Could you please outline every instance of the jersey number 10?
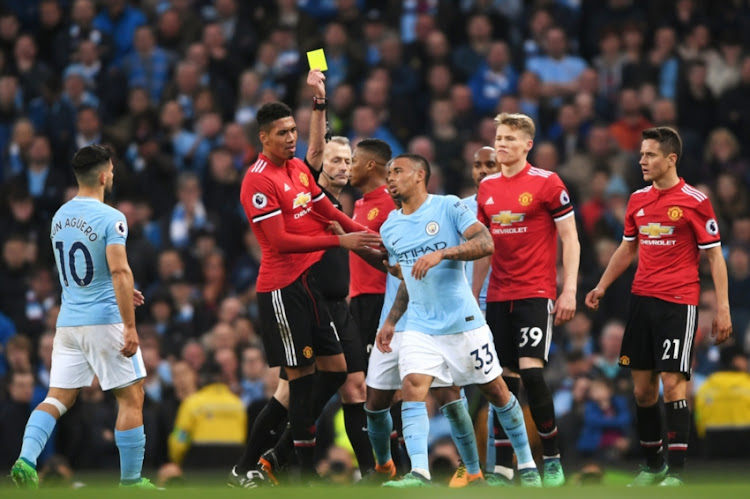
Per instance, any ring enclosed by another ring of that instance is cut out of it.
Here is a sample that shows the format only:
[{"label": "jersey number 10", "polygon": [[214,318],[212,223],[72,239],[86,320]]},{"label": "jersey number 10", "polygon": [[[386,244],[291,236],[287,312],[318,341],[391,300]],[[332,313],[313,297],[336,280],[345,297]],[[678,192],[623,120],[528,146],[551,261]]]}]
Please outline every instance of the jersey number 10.
[{"label": "jersey number 10", "polygon": [[[81,287],[89,285],[93,281],[94,271],[93,261],[89,250],[82,242],[78,241],[72,244],[68,252],[68,260],[71,276],[76,284]],[[61,241],[55,241],[55,247],[59,254],[59,270],[64,279],[65,286],[69,286],[68,277],[66,272],[64,243]],[[77,251],[81,251],[85,260],[86,273],[83,278],[79,277],[76,267],[76,261],[75,257]]]}]

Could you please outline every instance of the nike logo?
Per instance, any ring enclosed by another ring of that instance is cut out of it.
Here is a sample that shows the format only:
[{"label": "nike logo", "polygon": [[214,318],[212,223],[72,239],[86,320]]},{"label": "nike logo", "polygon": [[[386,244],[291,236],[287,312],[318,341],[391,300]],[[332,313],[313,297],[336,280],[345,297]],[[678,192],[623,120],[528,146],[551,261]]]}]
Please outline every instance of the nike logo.
[{"label": "nike logo", "polygon": [[400,241],[403,237],[400,238],[395,240],[393,240],[391,244],[394,246]]},{"label": "nike logo", "polygon": [[368,430],[368,428],[366,427],[362,427],[362,431],[365,432],[369,431]]},{"label": "nike logo", "polygon": [[493,369],[492,368],[491,364],[485,372],[484,370],[484,374],[486,375],[490,373],[489,372]]}]

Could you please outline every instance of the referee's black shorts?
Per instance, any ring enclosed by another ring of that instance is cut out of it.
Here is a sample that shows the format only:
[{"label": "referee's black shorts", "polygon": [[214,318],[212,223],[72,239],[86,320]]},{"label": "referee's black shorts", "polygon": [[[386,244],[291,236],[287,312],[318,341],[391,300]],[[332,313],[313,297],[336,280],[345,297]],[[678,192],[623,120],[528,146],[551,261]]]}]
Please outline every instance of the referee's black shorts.
[{"label": "referee's black shorts", "polygon": [[359,330],[361,341],[366,350],[367,354],[372,350],[378,330],[379,321],[384,301],[384,294],[361,294],[352,298],[350,302],[351,313]]},{"label": "referee's black shorts", "polygon": [[261,334],[269,366],[302,367],[315,363],[315,356],[330,356],[342,353],[342,348],[326,304],[318,290],[314,280],[307,271],[287,286],[274,291],[257,293],[260,319]]},{"label": "referee's black shorts", "polygon": [[338,300],[326,300],[326,303],[336,329],[344,354],[347,366],[347,372],[352,373],[366,371],[367,363],[367,353],[362,344],[356,322],[354,320],[350,311],[350,308],[345,299]]}]

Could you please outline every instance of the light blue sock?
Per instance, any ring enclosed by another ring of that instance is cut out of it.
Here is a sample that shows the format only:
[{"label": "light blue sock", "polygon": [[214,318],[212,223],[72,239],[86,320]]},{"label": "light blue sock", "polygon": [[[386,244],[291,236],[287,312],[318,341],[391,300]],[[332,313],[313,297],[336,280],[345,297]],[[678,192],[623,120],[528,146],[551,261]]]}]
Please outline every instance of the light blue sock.
[{"label": "light blue sock", "polygon": [[429,472],[428,446],[429,420],[425,402],[411,402],[404,401],[402,404],[402,420],[403,434],[406,446],[412,465],[412,470],[417,470]]},{"label": "light blue sock", "polygon": [[140,481],[141,473],[145,450],[145,441],[146,441],[143,424],[141,426],[127,430],[121,431],[115,430],[115,442],[119,450],[120,457],[121,477],[121,483],[126,484],[131,484]]},{"label": "light blue sock", "polygon": [[390,409],[386,409],[378,411],[370,411],[365,406],[365,411],[367,415],[368,434],[377,464],[382,466],[392,459],[390,438],[393,430],[393,421],[390,413]]},{"label": "light blue sock", "polygon": [[441,411],[449,421],[451,429],[451,434],[460,456],[469,474],[473,475],[479,473],[480,469],[476,439],[471,418],[466,408],[462,399],[460,399],[449,403],[441,407]]},{"label": "light blue sock", "polygon": [[529,444],[525,426],[523,411],[515,396],[511,393],[510,400],[506,406],[500,408],[493,407],[495,412],[509,439],[517,457],[518,465],[519,470],[535,466]]},{"label": "light blue sock", "polygon": [[50,414],[44,411],[38,410],[34,410],[29,417],[24,433],[21,452],[19,457],[35,468],[39,456],[43,450],[51,434],[55,427],[57,420]]},{"label": "light blue sock", "polygon": [[495,407],[491,404],[489,404],[489,409],[487,417],[487,437],[486,460],[486,464],[485,469],[490,472],[494,470],[496,459],[494,431],[494,411]]}]

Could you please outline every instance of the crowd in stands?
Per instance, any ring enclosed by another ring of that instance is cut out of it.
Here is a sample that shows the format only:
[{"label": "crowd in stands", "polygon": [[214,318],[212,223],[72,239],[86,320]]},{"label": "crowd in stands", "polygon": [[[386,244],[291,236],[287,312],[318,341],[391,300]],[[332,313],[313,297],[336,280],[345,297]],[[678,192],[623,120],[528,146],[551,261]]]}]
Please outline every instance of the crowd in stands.
[{"label": "crowd in stands", "polygon": [[[387,141],[395,154],[407,151],[425,156],[434,168],[429,188],[432,193],[472,194],[470,167],[475,150],[495,143],[493,117],[500,112],[521,112],[532,117],[538,127],[530,162],[559,174],[567,184],[575,207],[582,251],[577,315],[556,331],[548,371],[564,445],[563,457],[616,461],[637,451],[629,373],[617,365],[631,277],[614,283],[596,314],[584,309],[583,294],[594,286],[620,241],[629,192],[644,186],[638,162],[641,130],[655,125],[676,127],[685,142],[677,172],[713,200],[728,266],[736,355],[746,358],[750,348],[750,41],[750,5],[747,1],[655,0],[105,0],[5,0],[0,17],[0,469],[9,468],[17,456],[25,420],[46,392],[60,291],[49,235],[49,220],[62,203],[77,194],[69,160],[78,148],[96,142],[115,150],[115,187],[109,202],[126,215],[129,227],[127,251],[137,286],[147,298],[137,317],[146,370],[146,466],[157,466],[178,459],[169,439],[180,405],[218,375],[247,412],[247,424],[276,387],[277,370],[267,368],[259,336],[254,285],[261,251],[238,202],[241,179],[260,151],[254,117],[265,102],[283,101],[293,108],[300,137],[295,155],[304,158],[311,111],[305,51],[323,47],[327,60],[328,121],[332,133],[355,141],[372,136]],[[83,389],[79,401],[63,419],[47,453],[65,455],[75,470],[118,466],[113,434],[114,398],[95,387]],[[727,361],[709,337],[716,301],[708,278],[702,289],[691,398],[715,372],[744,370],[743,385],[750,386],[747,364]],[[357,191],[347,188],[341,200],[350,214]],[[334,448],[331,453],[336,464],[351,457]],[[443,449],[445,433],[434,435],[434,450]],[[475,415],[482,404],[468,393]],[[708,419],[716,412],[702,410],[695,417]],[[707,448],[690,445],[698,455]],[[735,418],[750,420],[745,410]]]}]

